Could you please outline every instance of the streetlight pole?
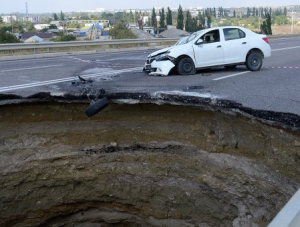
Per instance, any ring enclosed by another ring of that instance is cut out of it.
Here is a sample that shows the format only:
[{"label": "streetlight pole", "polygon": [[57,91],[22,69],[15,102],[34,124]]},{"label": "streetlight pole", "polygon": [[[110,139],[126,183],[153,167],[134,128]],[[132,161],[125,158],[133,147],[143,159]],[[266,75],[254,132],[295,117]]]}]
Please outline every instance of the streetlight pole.
[{"label": "streetlight pole", "polygon": [[291,30],[291,34],[293,34],[293,29],[294,19],[294,15],[295,11],[294,13],[292,9],[292,14],[291,12],[292,16],[291,14],[292,18]]}]

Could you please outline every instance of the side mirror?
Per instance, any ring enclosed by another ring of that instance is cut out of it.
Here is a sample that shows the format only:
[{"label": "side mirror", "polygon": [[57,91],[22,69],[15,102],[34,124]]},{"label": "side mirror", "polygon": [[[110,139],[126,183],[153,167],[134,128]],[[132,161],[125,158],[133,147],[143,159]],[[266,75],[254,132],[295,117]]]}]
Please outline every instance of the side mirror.
[{"label": "side mirror", "polygon": [[195,45],[202,45],[204,43],[203,39],[198,39],[195,43]]}]

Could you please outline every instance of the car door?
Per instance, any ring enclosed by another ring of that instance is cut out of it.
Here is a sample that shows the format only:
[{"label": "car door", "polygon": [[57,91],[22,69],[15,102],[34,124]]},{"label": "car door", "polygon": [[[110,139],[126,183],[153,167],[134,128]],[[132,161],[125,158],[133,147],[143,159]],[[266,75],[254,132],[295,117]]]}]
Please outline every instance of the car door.
[{"label": "car door", "polygon": [[236,63],[244,62],[245,60],[246,55],[248,51],[248,47],[249,45],[247,41],[247,37],[245,32],[238,28],[223,28],[224,42],[223,48],[224,50],[224,62],[225,64]]},{"label": "car door", "polygon": [[223,64],[224,58],[223,48],[222,43],[220,39],[220,31],[219,29],[215,29],[208,32],[202,35],[198,40],[201,39],[203,40],[203,43],[199,44],[200,43],[196,41],[193,45],[194,53],[196,62],[196,66],[197,68],[210,66],[219,65]]}]

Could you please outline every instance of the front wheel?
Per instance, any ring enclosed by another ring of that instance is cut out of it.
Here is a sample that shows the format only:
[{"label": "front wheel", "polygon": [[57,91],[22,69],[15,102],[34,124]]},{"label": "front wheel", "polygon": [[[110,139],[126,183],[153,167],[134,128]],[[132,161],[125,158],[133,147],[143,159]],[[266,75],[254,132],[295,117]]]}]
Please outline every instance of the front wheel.
[{"label": "front wheel", "polygon": [[187,57],[183,58],[182,58],[177,65],[177,70],[180,75],[192,75],[196,73],[196,71],[194,63],[192,59]]},{"label": "front wheel", "polygon": [[262,61],[262,56],[260,54],[256,53],[250,53],[247,57],[245,64],[246,64],[247,69],[249,69],[251,71],[256,71],[260,70],[261,66],[262,68],[263,59]]}]

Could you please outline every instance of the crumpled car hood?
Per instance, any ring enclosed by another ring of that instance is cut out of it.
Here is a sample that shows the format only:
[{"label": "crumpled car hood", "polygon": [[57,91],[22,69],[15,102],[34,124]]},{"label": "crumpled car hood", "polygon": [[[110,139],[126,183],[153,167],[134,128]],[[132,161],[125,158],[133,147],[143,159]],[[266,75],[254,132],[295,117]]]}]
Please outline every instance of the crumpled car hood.
[{"label": "crumpled car hood", "polygon": [[172,46],[162,49],[156,51],[151,53],[151,54],[148,55],[148,57],[155,56],[168,51],[169,50],[173,49],[174,47],[175,46]]}]

